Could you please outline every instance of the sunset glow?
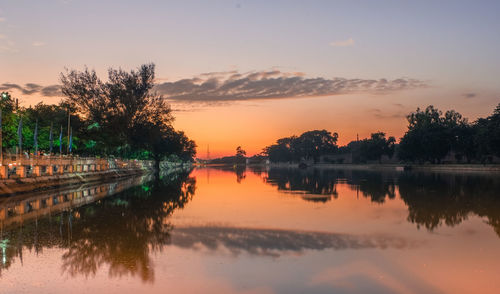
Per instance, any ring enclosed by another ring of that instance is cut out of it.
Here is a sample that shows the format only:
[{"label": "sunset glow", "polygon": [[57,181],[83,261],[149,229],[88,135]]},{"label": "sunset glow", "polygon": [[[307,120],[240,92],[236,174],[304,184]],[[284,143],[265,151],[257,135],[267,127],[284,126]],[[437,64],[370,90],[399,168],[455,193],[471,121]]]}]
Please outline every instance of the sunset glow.
[{"label": "sunset glow", "polygon": [[[0,89],[11,91],[25,106],[39,102],[56,103],[63,97],[57,90],[59,75],[66,68],[81,69],[85,66],[96,69],[103,78],[108,67],[134,68],[145,62],[154,62],[157,66],[156,80],[159,92],[170,98],[177,119],[174,126],[184,131],[198,143],[199,157],[205,157],[208,145],[212,156],[232,155],[237,145],[243,146],[251,156],[280,137],[298,135],[305,130],[325,128],[339,134],[339,143],[344,145],[358,136],[365,139],[371,132],[382,131],[398,138],[403,135],[406,125],[405,115],[417,108],[432,104],[443,110],[455,109],[471,120],[488,115],[498,102],[500,91],[497,80],[500,64],[496,55],[500,48],[499,25],[495,12],[499,8],[496,2],[484,2],[480,5],[467,1],[457,1],[451,4],[422,1],[411,3],[368,3],[357,5],[349,1],[319,2],[312,4],[300,1],[228,1],[183,3],[152,1],[145,3],[130,1],[31,1],[27,10],[13,1],[2,1],[0,5]],[[353,87],[353,80],[392,82],[399,79],[414,80],[413,84],[383,86],[384,90],[374,90],[374,84]],[[229,79],[248,79],[247,88],[212,90]],[[321,89],[311,83],[318,79],[329,81],[344,79],[352,81],[338,89],[338,84]],[[271,83],[272,79],[291,80],[296,78],[310,81],[283,88]],[[203,83],[211,89],[188,87],[187,81],[198,87]],[[254,82],[264,78],[260,84]]]}]

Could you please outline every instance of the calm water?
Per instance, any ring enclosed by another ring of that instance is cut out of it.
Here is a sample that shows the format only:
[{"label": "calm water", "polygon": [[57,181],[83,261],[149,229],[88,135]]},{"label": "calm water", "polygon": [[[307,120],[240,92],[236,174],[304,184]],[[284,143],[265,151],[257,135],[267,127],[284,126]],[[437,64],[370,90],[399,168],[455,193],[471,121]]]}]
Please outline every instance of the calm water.
[{"label": "calm water", "polygon": [[202,169],[166,175],[159,182],[147,177],[93,186],[76,187],[49,193],[0,199],[0,207],[3,211],[0,236],[0,293],[359,293],[500,293],[500,175],[484,175],[391,173],[327,170],[236,170],[230,169]]}]

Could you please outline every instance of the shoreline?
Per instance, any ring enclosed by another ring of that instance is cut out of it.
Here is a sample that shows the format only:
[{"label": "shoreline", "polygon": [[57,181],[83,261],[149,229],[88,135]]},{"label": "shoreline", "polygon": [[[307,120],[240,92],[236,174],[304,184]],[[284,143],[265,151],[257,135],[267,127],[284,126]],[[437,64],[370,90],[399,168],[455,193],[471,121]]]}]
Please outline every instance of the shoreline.
[{"label": "shoreline", "polygon": [[[370,170],[401,171],[427,171],[450,172],[500,172],[500,164],[489,164],[485,165],[481,164],[425,164],[421,165],[415,164],[314,164],[306,167],[306,169],[310,168],[323,169],[338,169],[361,170]],[[266,165],[272,168],[299,168],[299,164],[281,163],[273,164]]]},{"label": "shoreline", "polygon": [[37,177],[17,178],[4,179],[0,180],[0,197],[7,197],[32,192],[42,191],[65,186],[70,185],[85,184],[118,179],[133,176],[142,175],[153,171],[154,170],[134,169],[111,169],[113,170],[102,171],[75,173],[71,173],[59,175],[51,175]]}]

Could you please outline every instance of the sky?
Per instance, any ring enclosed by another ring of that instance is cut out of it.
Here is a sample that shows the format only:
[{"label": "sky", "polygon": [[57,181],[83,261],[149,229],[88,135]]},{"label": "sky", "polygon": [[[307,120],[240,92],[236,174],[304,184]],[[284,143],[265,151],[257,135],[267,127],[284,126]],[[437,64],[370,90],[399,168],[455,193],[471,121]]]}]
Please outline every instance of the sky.
[{"label": "sky", "polygon": [[85,66],[95,70],[105,81],[108,68],[134,69],[145,63],[155,63],[157,91],[170,101],[176,118],[174,125],[197,142],[199,157],[206,157],[208,148],[212,157],[234,154],[236,147],[241,146],[252,156],[277,139],[315,129],[325,129],[339,134],[339,144],[343,145],[354,139],[367,137],[373,132],[382,131],[399,139],[407,127],[405,116],[418,107],[424,108],[431,104],[442,110],[455,109],[471,121],[489,115],[500,101],[500,33],[500,1],[241,1],[108,1],[46,0],[42,1],[0,0],[0,91],[9,91],[26,106],[40,102],[57,104],[62,98],[58,89],[60,73],[68,69],[82,70]]}]

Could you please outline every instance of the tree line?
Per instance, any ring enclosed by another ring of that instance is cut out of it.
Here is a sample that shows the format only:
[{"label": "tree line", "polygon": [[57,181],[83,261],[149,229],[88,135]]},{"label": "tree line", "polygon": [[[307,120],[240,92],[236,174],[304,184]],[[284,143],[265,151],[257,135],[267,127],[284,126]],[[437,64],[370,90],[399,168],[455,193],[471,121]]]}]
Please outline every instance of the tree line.
[{"label": "tree line", "polygon": [[[116,156],[133,159],[154,159],[158,164],[162,159],[191,161],[196,153],[196,143],[188,138],[184,132],[175,130],[172,124],[174,119],[171,108],[164,98],[153,91],[155,74],[155,64],[146,64],[129,72],[119,69],[108,69],[108,81],[102,81],[94,71],[86,68],[82,71],[68,70],[60,75],[62,93],[65,97],[58,105],[48,105],[40,103],[32,107],[20,107],[8,93],[3,93],[0,105],[2,112],[3,148],[14,153],[19,141],[19,129],[24,139],[21,144],[23,150],[33,152],[37,143],[39,150],[45,153],[59,153],[59,145],[63,145],[63,153],[69,149],[67,145],[71,143],[71,150],[73,154],[89,156]],[[68,115],[70,123],[70,130],[68,133]],[[50,150],[51,141],[54,148]]]},{"label": "tree line", "polygon": [[425,163],[440,163],[448,156],[452,156],[454,161],[468,163],[490,163],[495,161],[495,157],[500,157],[500,103],[490,116],[470,122],[459,113],[453,110],[449,110],[444,113],[431,105],[423,110],[419,108],[407,116],[408,126],[404,135],[397,144],[395,137],[387,137],[384,132],[372,133],[370,137],[365,139],[352,141],[345,146],[337,146],[338,134],[323,130],[315,130],[306,132],[298,136],[294,136],[278,139],[276,143],[264,148],[263,154],[267,156],[271,162],[300,162],[305,161],[318,163],[323,155],[352,155],[352,163],[380,162],[383,156],[402,162]]}]

